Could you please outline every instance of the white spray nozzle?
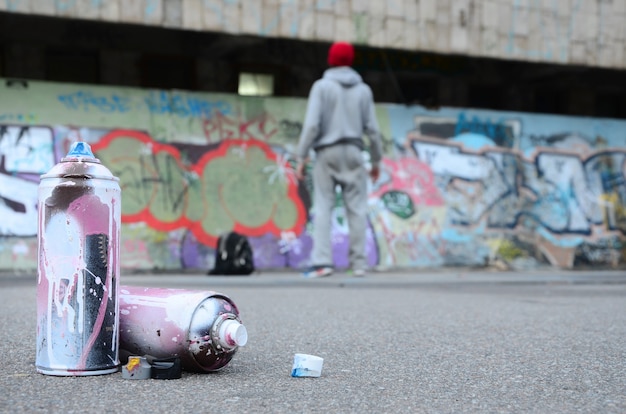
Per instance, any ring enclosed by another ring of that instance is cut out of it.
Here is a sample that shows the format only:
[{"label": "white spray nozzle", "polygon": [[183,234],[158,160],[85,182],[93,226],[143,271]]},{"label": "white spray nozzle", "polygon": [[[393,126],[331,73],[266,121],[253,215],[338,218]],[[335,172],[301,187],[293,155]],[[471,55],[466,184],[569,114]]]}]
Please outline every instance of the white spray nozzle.
[{"label": "white spray nozzle", "polygon": [[246,346],[248,338],[246,327],[237,320],[229,319],[222,322],[219,329],[218,336],[218,340],[223,347],[232,349],[238,346]]}]

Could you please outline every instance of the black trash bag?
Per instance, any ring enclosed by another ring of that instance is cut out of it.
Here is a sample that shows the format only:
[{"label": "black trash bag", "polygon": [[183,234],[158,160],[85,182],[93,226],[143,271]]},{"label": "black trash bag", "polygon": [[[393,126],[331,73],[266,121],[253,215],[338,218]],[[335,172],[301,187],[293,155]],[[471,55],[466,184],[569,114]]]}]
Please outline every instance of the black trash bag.
[{"label": "black trash bag", "polygon": [[235,232],[229,232],[219,236],[216,250],[215,267],[208,272],[209,275],[249,275],[255,271],[253,257],[253,251],[246,236],[240,234]]}]

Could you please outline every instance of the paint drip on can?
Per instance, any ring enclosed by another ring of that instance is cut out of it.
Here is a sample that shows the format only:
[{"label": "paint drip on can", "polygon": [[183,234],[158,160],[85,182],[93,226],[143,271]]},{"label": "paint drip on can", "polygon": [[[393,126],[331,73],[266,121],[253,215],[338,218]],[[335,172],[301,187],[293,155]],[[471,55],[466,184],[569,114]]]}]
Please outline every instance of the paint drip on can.
[{"label": "paint drip on can", "polygon": [[117,293],[119,282],[119,249],[121,214],[121,191],[118,180],[93,154],[89,145],[83,142],[76,142],[71,147],[67,155],[47,173],[41,176],[38,194],[38,254],[36,367],[38,372],[49,375],[70,376],[96,375],[117,372],[119,365],[119,305]]},{"label": "paint drip on can", "polygon": [[234,302],[229,297],[216,292],[179,289],[151,288],[128,286],[120,286],[120,353],[122,361],[132,355],[147,355],[158,358],[179,357],[183,368],[188,371],[201,372],[217,371],[227,365],[232,359],[239,347],[244,346],[248,339],[247,331],[239,317],[239,312]]}]

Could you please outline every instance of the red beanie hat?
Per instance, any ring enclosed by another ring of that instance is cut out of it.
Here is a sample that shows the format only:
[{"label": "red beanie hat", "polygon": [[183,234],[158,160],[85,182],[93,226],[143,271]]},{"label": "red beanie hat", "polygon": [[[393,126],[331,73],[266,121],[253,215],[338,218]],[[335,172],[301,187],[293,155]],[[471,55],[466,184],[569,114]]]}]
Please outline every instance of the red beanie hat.
[{"label": "red beanie hat", "polygon": [[354,59],[354,47],[350,43],[344,42],[336,42],[331,45],[328,54],[328,64],[331,66],[352,66]]}]

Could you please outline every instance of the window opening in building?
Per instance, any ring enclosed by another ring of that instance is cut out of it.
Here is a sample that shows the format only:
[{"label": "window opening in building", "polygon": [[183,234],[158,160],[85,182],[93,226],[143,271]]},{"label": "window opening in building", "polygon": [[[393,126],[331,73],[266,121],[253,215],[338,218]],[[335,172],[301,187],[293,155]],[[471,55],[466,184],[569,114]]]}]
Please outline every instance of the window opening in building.
[{"label": "window opening in building", "polygon": [[272,74],[248,73],[243,72],[239,74],[238,95],[251,96],[271,96],[274,92],[274,78]]}]

